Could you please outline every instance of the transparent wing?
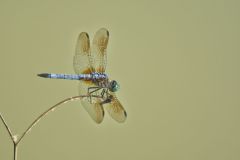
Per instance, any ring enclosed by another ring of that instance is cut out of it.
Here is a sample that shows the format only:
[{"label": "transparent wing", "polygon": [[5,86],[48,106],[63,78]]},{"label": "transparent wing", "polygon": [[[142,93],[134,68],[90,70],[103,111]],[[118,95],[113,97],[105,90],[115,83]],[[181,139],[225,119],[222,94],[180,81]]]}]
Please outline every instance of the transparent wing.
[{"label": "transparent wing", "polygon": [[76,74],[89,73],[92,71],[91,60],[90,44],[89,35],[85,32],[81,32],[78,37],[76,46],[75,53],[73,60],[73,67]]},{"label": "transparent wing", "polygon": [[[104,111],[102,105],[100,104],[101,100],[100,98],[92,97],[92,103],[89,102],[89,98],[85,98],[81,99],[81,103],[92,119],[97,123],[101,123],[104,117]],[[80,81],[79,86],[79,94],[82,95],[87,95],[88,89],[90,87],[95,87],[95,85],[90,83],[87,83],[83,81]],[[97,92],[96,90],[96,94],[99,94],[98,90]]]},{"label": "transparent wing", "polygon": [[[90,44],[89,35],[85,32],[83,32],[79,34],[77,41],[75,53],[73,60],[73,64],[74,70],[76,74],[87,74],[93,72],[94,72],[94,68],[92,66],[92,60],[90,48]],[[85,109],[96,123],[101,123],[103,119],[104,115],[104,111],[99,99],[93,97],[92,100],[93,103],[90,103],[88,98],[84,98],[80,101]],[[87,95],[88,93],[88,88],[90,87],[94,87],[95,85],[90,81],[80,81],[79,86],[79,94],[82,95]]]},{"label": "transparent wing", "polygon": [[121,104],[116,97],[114,93],[111,92],[110,95],[114,96],[113,97],[110,103],[104,104],[104,107],[106,107],[106,109],[111,117],[118,122],[122,123],[123,122],[126,120],[127,116],[127,114],[125,110]]},{"label": "transparent wing", "polygon": [[100,28],[96,33],[93,39],[92,50],[92,57],[94,62],[92,64],[96,71],[100,73],[104,73],[106,68],[107,58],[107,56],[106,51],[109,38],[109,33],[107,29],[103,28]]}]

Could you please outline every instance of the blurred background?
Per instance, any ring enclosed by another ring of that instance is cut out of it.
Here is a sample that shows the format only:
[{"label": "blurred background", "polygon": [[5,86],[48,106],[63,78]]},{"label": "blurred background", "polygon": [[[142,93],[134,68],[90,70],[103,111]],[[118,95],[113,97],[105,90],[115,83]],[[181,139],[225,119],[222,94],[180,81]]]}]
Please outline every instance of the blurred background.
[{"label": "blurred background", "polygon": [[[239,98],[240,92],[240,60],[240,1],[232,0],[207,0],[197,1],[193,0],[149,1],[125,0],[119,1],[75,0],[63,1],[51,0],[33,1],[29,0],[15,1],[0,0],[0,71],[1,75],[0,86],[0,110],[15,135],[20,135],[37,116],[50,107],[65,98],[78,95],[77,81],[71,81],[44,79],[37,77],[37,73],[48,72],[73,74],[72,62],[77,37],[80,32],[88,32],[91,38],[99,28],[104,27],[110,31],[110,38],[108,48],[108,61],[107,72],[111,78],[120,82],[121,90],[116,94],[128,113],[128,118],[124,124],[117,123],[106,114],[103,122],[99,125],[94,123],[78,101],[68,103],[49,115],[33,128],[31,133],[27,135],[19,145],[18,160],[64,160],[68,159],[109,160],[158,159],[171,160],[240,160],[240,102]],[[5,160],[13,159],[13,145],[2,123],[0,123],[0,159]]]}]

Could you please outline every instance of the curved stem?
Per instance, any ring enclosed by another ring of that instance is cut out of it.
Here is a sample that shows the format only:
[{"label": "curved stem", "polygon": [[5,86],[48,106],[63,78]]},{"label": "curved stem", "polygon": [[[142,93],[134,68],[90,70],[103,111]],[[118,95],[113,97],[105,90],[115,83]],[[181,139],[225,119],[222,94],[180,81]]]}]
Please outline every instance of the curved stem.
[{"label": "curved stem", "polygon": [[13,135],[9,127],[3,117],[1,113],[0,114],[0,118],[2,121],[5,127],[9,134],[9,136],[10,136],[14,146],[14,160],[17,160],[17,147],[16,140],[16,136]]},{"label": "curved stem", "polygon": [[[34,126],[46,115],[51,111],[53,111],[62,104],[65,103],[69,102],[70,101],[76,100],[86,97],[88,97],[88,95],[79,95],[81,96],[76,96],[68,98],[65,99],[54,105],[48,109],[36,118],[23,133],[16,142],[17,145],[24,137],[24,136],[30,132],[33,126]],[[96,97],[101,98],[98,96],[93,96]]]},{"label": "curved stem", "polygon": [[11,138],[13,142],[14,144],[15,142],[14,135],[12,133],[9,127],[3,117],[1,113],[0,112],[0,117],[5,127],[8,132],[8,133]]},{"label": "curved stem", "polygon": [[[2,121],[4,125],[8,132],[9,136],[10,136],[12,141],[14,145],[14,160],[17,160],[17,153],[18,145],[25,136],[26,135],[30,132],[33,127],[45,116],[51,111],[53,111],[62,104],[66,103],[70,101],[81,99],[85,97],[89,97],[89,95],[79,95],[81,96],[76,96],[68,98],[65,99],[59,102],[48,109],[36,118],[23,133],[18,139],[17,136],[13,135],[9,127],[0,112],[0,118]],[[95,95],[91,95],[91,97],[102,98],[102,96]]]}]

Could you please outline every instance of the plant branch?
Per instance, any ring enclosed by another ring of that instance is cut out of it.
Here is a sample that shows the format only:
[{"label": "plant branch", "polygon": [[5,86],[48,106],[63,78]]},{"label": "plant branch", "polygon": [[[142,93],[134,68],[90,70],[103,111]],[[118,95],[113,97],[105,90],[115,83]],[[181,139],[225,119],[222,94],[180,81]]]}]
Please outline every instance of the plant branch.
[{"label": "plant branch", "polygon": [[17,152],[18,146],[15,142],[14,147],[14,160],[17,160]]},{"label": "plant branch", "polygon": [[5,127],[8,132],[8,133],[11,138],[11,139],[15,145],[15,141],[14,136],[11,131],[9,127],[3,117],[1,113],[0,112],[0,117]]},{"label": "plant branch", "polygon": [[[68,98],[65,99],[59,102],[48,109],[36,118],[28,127],[19,138],[15,135],[13,135],[9,127],[3,117],[1,113],[0,112],[0,117],[4,125],[8,132],[9,136],[10,136],[12,141],[14,145],[14,160],[17,160],[17,153],[18,145],[25,136],[26,135],[30,132],[33,127],[45,116],[51,111],[53,111],[62,104],[75,100],[81,99],[85,97],[89,97],[89,95],[79,95],[81,96],[76,96]],[[103,97],[96,95],[91,95],[92,97],[101,98]]]},{"label": "plant branch", "polygon": [[[85,97],[89,97],[89,95],[79,95],[81,96],[76,96],[68,98],[65,99],[59,102],[48,109],[36,118],[23,133],[16,142],[17,145],[24,137],[26,135],[31,131],[32,127],[33,127],[45,116],[51,111],[53,111],[62,104],[66,103],[70,101],[77,100],[81,99]],[[100,96],[94,95],[90,95],[93,97],[99,98],[103,98]]]}]

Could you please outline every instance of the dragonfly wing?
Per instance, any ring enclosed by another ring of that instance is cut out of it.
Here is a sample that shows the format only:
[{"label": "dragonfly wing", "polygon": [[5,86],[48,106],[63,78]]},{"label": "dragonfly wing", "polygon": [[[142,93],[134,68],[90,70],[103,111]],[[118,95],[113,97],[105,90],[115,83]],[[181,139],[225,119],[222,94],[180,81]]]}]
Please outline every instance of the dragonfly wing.
[{"label": "dragonfly wing", "polygon": [[89,35],[85,32],[81,32],[78,37],[76,46],[75,50],[75,54],[73,60],[73,67],[76,74],[89,73],[90,73],[92,69],[91,62],[91,57],[90,44]]},{"label": "dragonfly wing", "polygon": [[[97,123],[101,123],[104,117],[104,112],[102,104],[101,103],[100,104],[101,100],[100,98],[92,97],[92,103],[90,103],[90,101],[88,97],[81,99],[81,103],[92,119]],[[90,87],[95,87],[95,85],[93,84],[87,83],[83,81],[80,81],[79,86],[79,94],[82,95],[87,95],[88,89]],[[97,96],[99,93],[97,90],[96,92]]]},{"label": "dragonfly wing", "polygon": [[[77,41],[75,53],[73,60],[73,64],[74,70],[76,74],[89,74],[95,71],[92,64],[92,60],[90,48],[90,44],[89,35],[85,32],[83,32],[79,34]],[[80,101],[85,109],[96,123],[101,123],[103,119],[104,115],[104,111],[102,106],[100,102],[100,99],[92,97],[92,103],[90,103],[89,98],[84,98]],[[82,80],[79,84],[79,94],[82,95],[87,95],[88,93],[88,88],[91,87],[95,87],[91,80],[87,81]]]},{"label": "dragonfly wing", "polygon": [[107,58],[107,56],[106,51],[109,38],[109,33],[107,29],[103,28],[100,28],[96,33],[93,39],[92,50],[92,55],[94,62],[92,63],[93,65],[93,69],[94,67],[96,71],[100,73],[104,73],[106,68]]},{"label": "dragonfly wing", "polygon": [[107,108],[106,109],[111,117],[118,122],[122,123],[123,122],[126,120],[127,116],[127,114],[125,110],[119,101],[116,97],[116,95],[112,93],[109,93],[112,95],[112,99],[110,103],[103,104],[105,105],[103,106]]}]

